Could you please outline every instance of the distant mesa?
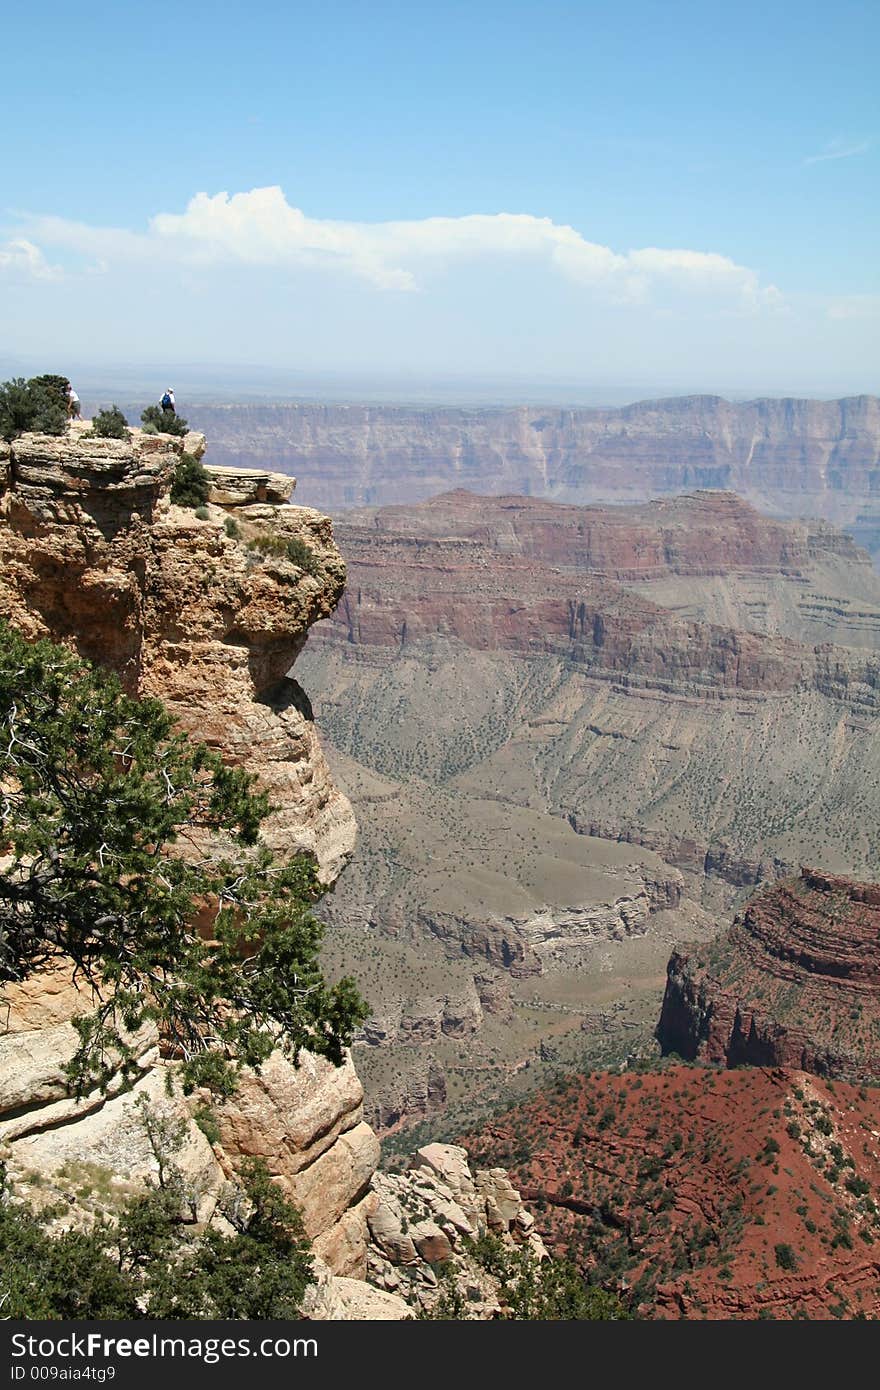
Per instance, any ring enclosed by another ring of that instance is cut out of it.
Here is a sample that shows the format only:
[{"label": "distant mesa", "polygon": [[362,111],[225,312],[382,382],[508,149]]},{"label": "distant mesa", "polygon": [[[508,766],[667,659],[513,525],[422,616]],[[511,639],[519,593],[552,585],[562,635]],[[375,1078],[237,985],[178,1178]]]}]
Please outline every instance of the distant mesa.
[{"label": "distant mesa", "polygon": [[804,867],[799,877],[779,882],[755,895],[730,929],[708,945],[672,954],[657,1036],[665,1053],[734,1067],[741,1064],[795,1067],[822,1076],[857,1081],[880,1079],[880,883],[863,883]]},{"label": "distant mesa", "polygon": [[819,516],[852,529],[861,544],[880,554],[880,397],[864,396],[825,401],[788,398],[732,402],[713,395],[641,401],[622,408],[468,408],[343,404],[201,406],[190,412],[212,439],[212,457],[218,463],[278,468],[297,475],[306,504],[330,510],[420,500],[456,487],[497,495],[522,494],[580,504],[596,501],[626,503],[703,488],[726,488],[779,515]]}]

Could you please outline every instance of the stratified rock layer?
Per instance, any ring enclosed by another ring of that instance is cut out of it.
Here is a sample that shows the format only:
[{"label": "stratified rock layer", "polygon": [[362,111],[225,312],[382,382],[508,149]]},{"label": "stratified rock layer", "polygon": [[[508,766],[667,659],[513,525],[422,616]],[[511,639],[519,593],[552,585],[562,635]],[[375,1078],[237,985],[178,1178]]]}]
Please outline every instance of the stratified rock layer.
[{"label": "stratified rock layer", "polygon": [[[133,431],[131,440],[92,439],[78,427],[66,436],[24,435],[6,453],[6,487],[0,500],[0,613],[28,637],[60,639],[91,660],[116,671],[130,693],[159,696],[185,728],[258,776],[276,809],[264,828],[265,839],[278,853],[313,851],[328,882],[336,876],[353,847],[355,828],[349,803],[333,784],[318,741],[308,701],[289,673],[313,623],[331,614],[344,588],[345,570],[327,518],[312,510],[251,501],[240,471],[234,481],[242,504],[234,506],[235,528],[224,528],[227,512],[209,505],[206,518],[169,503],[170,483],[182,441]],[[250,550],[246,542],[265,535],[305,543],[312,555],[312,572],[306,573],[285,557]],[[257,476],[254,495],[271,494],[271,478]]]},{"label": "stratified rock layer", "polygon": [[218,462],[258,466],[263,462],[297,475],[303,495],[313,505],[330,508],[417,501],[453,487],[493,494],[518,493],[570,502],[631,501],[699,488],[728,488],[781,515],[819,516],[848,526],[869,549],[880,550],[880,398],[868,395],[838,400],[766,399],[735,403],[713,395],[636,402],[621,409],[528,407],[478,409],[318,404],[200,407],[192,414],[210,433]]},{"label": "stratified rock layer", "polygon": [[105,1093],[94,1090],[78,1101],[68,1094],[64,1069],[78,1042],[70,1019],[93,1008],[94,1002],[72,983],[69,971],[61,965],[20,985],[5,985],[2,995],[4,1029],[0,1034],[0,1147],[19,1191],[37,1187],[43,1199],[76,1200],[83,1177],[104,1191],[107,1208],[146,1181],[155,1180],[158,1166],[139,1107],[145,1103],[165,1120],[183,1124],[183,1145],[172,1157],[183,1175],[192,1206],[192,1220],[210,1220],[224,1185],[245,1156],[262,1157],[271,1175],[301,1209],[315,1251],[333,1273],[363,1278],[366,1270],[367,1220],[378,1200],[368,1190],[379,1156],[378,1139],[363,1119],[363,1089],[348,1055],[340,1067],[303,1052],[297,1067],[275,1052],[257,1075],[245,1071],[233,1098],[216,1105],[219,1134],[211,1144],[192,1118],[199,1098],[187,1100],[173,1083],[175,1069],[160,1058],[156,1035],[147,1028],[132,1041],[140,1072],[131,1086],[112,1076]]},{"label": "stratified rock layer", "polygon": [[657,1034],[664,1051],[732,1066],[743,1064],[794,1066],[820,1075],[857,1080],[880,1078],[880,884],[865,884],[805,867],[798,878],[781,882],[757,894],[727,932],[709,945],[689,951],[676,951],[669,961],[667,985]]},{"label": "stratified rock layer", "polygon": [[458,491],[415,507],[392,507],[353,515],[336,526],[350,572],[348,589],[320,640],[343,642],[347,649],[389,648],[397,657],[419,643],[440,639],[457,641],[476,651],[560,658],[595,679],[716,699],[732,694],[761,696],[813,690],[869,711],[880,707],[880,660],[870,653],[682,617],[624,585],[678,577],[728,574],[789,576],[795,582],[815,562],[835,556],[870,576],[870,558],[843,534],[820,523],[779,523],[767,519],[732,494],[707,493],[630,508],[572,507],[521,497],[486,498]]}]

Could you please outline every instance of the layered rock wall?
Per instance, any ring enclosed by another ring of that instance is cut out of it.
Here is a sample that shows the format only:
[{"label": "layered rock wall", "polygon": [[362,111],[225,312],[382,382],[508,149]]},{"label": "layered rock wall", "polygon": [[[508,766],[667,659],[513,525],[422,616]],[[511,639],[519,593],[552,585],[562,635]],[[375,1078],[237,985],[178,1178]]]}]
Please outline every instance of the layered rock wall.
[{"label": "layered rock wall", "polygon": [[729,573],[786,576],[796,583],[819,556],[836,556],[870,577],[869,557],[840,532],[820,524],[770,522],[731,494],[704,494],[633,508],[575,508],[523,498],[490,499],[457,492],[415,507],[390,507],[341,522],[336,529],[351,572],[348,588],[330,623],[321,626],[320,641],[340,644],[348,654],[406,654],[409,649],[435,640],[454,641],[476,651],[561,659],[597,680],[715,700],[733,695],[756,699],[810,690],[868,712],[880,708],[880,659],[874,653],[686,618],[625,587],[627,581]]},{"label": "layered rock wall", "polygon": [[848,525],[876,554],[880,532],[880,399],[871,395],[831,401],[777,399],[731,402],[714,395],[638,402],[620,409],[562,409],[546,408],[474,409],[316,404],[202,407],[192,413],[211,435],[218,462],[258,466],[264,459],[299,477],[304,494],[312,504],[332,509],[419,500],[455,487],[493,494],[518,493],[570,502],[629,501],[700,488],[725,488],[781,515],[819,516]]},{"label": "layered rock wall", "polygon": [[805,868],[798,879],[785,880],[756,894],[728,932],[707,947],[672,953],[657,1036],[664,1051],[732,1066],[743,1064],[792,1066],[821,1075],[856,1080],[880,1078],[880,887]]},{"label": "layered rock wall", "polygon": [[[278,852],[313,851],[328,882],[337,875],[354,845],[355,825],[348,801],[332,783],[304,693],[288,674],[313,624],[331,613],[344,588],[345,570],[327,518],[311,510],[252,500],[257,495],[280,497],[282,486],[258,474],[250,491],[239,472],[234,497],[224,481],[224,509],[210,504],[204,517],[169,503],[171,476],[184,442],[198,449],[202,445],[133,431],[131,440],[92,439],[77,427],[67,436],[24,435],[6,453],[6,486],[0,501],[0,614],[31,639],[46,636],[69,644],[83,656],[115,671],[130,694],[159,696],[185,729],[257,774],[276,809],[264,827],[265,839]],[[313,559],[309,574],[282,555],[263,555],[246,544],[265,535],[305,543]],[[236,527],[223,526],[231,514]]]}]

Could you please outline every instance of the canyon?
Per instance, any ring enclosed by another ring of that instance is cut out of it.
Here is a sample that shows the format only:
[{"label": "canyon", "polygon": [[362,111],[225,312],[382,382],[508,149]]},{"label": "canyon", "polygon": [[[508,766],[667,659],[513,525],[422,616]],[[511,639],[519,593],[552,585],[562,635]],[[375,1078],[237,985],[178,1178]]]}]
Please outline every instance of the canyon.
[{"label": "canyon", "polygon": [[187,412],[212,439],[212,457],[223,464],[278,468],[298,476],[302,498],[334,515],[351,507],[417,501],[457,487],[488,494],[523,494],[570,502],[629,502],[706,487],[737,492],[763,511],[782,516],[818,516],[847,528],[874,556],[880,552],[880,400],[874,395],[827,401],[788,398],[728,401],[716,396],[690,396],[634,403],[618,409],[527,407],[470,409],[331,403],[195,405]]},{"label": "canyon", "polygon": [[[771,519],[734,493],[710,490],[618,506],[453,491],[420,503],[355,509],[339,520],[289,502],[295,481],[277,468],[208,463],[209,501],[198,513],[170,502],[171,477],[182,452],[205,455],[202,435],[95,440],[77,423],[62,437],[24,435],[0,452],[0,614],[31,639],[46,635],[115,670],[128,692],[160,696],[182,727],[257,775],[274,806],[264,833],[278,855],[313,854],[325,883],[323,963],[330,976],[354,973],[372,1011],[341,1068],[306,1053],[296,1068],[277,1053],[216,1108],[216,1130],[206,1134],[150,1029],[136,1039],[136,1080],[72,1099],[63,1074],[84,992],[61,965],[4,991],[0,1059],[0,1159],[34,1205],[62,1204],[61,1227],[89,1223],[156,1176],[144,1109],[184,1128],[180,1161],[193,1223],[214,1219],[240,1160],[258,1156],[301,1209],[317,1267],[304,1314],[315,1319],[433,1316],[508,1317],[505,1287],[472,1246],[488,1230],[508,1252],[563,1255],[642,1317],[876,1316],[878,1158],[876,956],[880,581],[865,550],[829,521]],[[309,566],[247,544],[267,534],[308,548]]]},{"label": "canyon", "polygon": [[[756,885],[788,875],[804,860],[871,879],[877,872],[880,581],[865,550],[827,521],[769,519],[735,494],[708,490],[624,506],[573,506],[537,498],[480,496],[460,490],[416,504],[354,510],[334,524],[350,580],[333,617],[315,626],[301,660],[336,778],[352,799],[362,828],[358,854],[326,908],[330,960],[340,973],[357,960],[381,1027],[372,1027],[356,1047],[372,1119],[387,1130],[447,1109],[447,1123],[466,1124],[465,1098],[521,1093],[562,1066],[619,1062],[650,1053],[670,948],[694,938],[707,942]],[[461,1024],[442,1024],[448,994],[468,1001]]]}]

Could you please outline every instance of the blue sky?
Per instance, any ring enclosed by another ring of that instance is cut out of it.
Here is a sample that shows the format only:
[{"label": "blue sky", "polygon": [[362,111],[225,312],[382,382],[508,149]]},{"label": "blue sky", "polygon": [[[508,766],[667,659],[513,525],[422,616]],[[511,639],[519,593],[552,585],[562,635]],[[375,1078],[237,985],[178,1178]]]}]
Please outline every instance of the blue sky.
[{"label": "blue sky", "polygon": [[624,3],[418,3],[86,4],[76,10],[49,2],[5,17],[3,174],[0,202],[0,324],[4,354],[30,360],[52,351],[78,362],[246,363],[346,373],[491,377],[703,389],[877,390],[880,277],[878,270],[880,8],[875,0]]}]

